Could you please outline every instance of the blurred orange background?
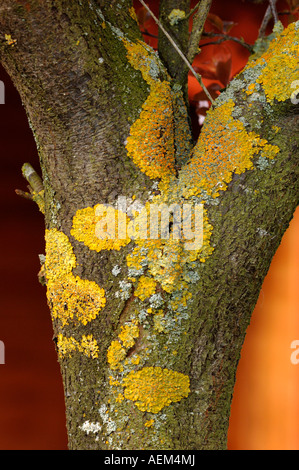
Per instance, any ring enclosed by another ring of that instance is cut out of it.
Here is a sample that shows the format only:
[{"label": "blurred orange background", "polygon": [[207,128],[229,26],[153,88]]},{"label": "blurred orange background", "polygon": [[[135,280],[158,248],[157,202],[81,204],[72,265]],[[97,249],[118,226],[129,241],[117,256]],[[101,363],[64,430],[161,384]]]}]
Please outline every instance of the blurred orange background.
[{"label": "blurred orange background", "polygon": [[[5,364],[0,365],[0,450],[67,450],[63,392],[59,368],[52,338],[52,325],[46,301],[45,290],[38,282],[37,275],[40,266],[38,255],[44,253],[44,226],[43,217],[34,204],[19,197],[13,192],[17,188],[26,190],[26,183],[21,174],[21,165],[28,160],[35,168],[39,168],[38,157],[31,130],[28,125],[25,112],[17,93],[4,70],[0,67],[0,78],[5,84],[5,105],[0,105],[1,167],[0,201],[1,207],[0,256],[0,339],[5,343]],[[249,326],[239,365],[232,407],[228,440],[228,449],[233,450],[299,450],[299,407],[297,393],[299,382],[299,366],[291,363],[291,343],[299,338],[299,292],[298,288],[299,270],[299,209],[293,219],[272,262]],[[225,20],[238,23],[229,34],[243,37],[248,43],[254,43],[266,6],[232,0],[224,2],[214,0],[212,11]],[[233,55],[233,72],[240,70],[246,62],[248,53],[241,45],[229,42]],[[199,90],[197,81],[190,77],[190,98]],[[148,2],[155,10],[157,2]]]}]

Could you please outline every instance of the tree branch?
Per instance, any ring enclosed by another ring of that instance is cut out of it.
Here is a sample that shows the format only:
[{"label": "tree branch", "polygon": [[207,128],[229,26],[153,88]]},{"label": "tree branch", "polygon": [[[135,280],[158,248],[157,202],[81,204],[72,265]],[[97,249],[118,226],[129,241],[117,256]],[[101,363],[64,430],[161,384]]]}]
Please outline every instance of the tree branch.
[{"label": "tree branch", "polygon": [[194,8],[190,10],[190,11],[185,17],[184,19],[183,17],[183,21],[188,20],[198,9],[200,5],[201,1],[201,0],[194,6]]},{"label": "tree branch", "polygon": [[276,24],[279,20],[279,19],[276,7],[277,0],[269,0],[270,6],[272,11],[273,19],[274,17],[274,21]]},{"label": "tree branch", "polygon": [[211,95],[205,86],[202,80],[202,77],[196,72],[187,58],[182,52],[175,42],[151,10],[146,4],[143,0],[139,0],[142,4],[147,10],[150,14],[156,23],[160,28],[168,39],[169,41],[180,56],[189,69],[200,84],[204,91],[208,99],[211,101],[212,105],[214,105],[214,101]]},{"label": "tree branch", "polygon": [[[173,12],[179,12],[178,18],[185,17],[189,9],[190,0],[180,0],[179,9],[177,8],[178,0],[160,0],[159,5],[159,21],[170,34],[172,38],[182,52],[185,54],[188,45],[189,35],[189,26],[188,21],[184,22],[172,18]],[[170,47],[169,40],[160,27],[159,26],[158,35],[158,51],[160,56],[170,75],[175,82],[179,84],[187,91],[188,73],[188,68],[174,47]]]},{"label": "tree branch", "polygon": [[[139,115],[140,109],[148,95],[148,88],[140,73],[128,66],[127,51],[123,45],[122,26],[129,25],[128,38],[136,41],[142,37],[136,22],[126,9],[116,13],[108,7],[106,16],[99,8],[86,3],[78,8],[79,2],[56,1],[32,2],[28,10],[9,0],[2,0],[3,13],[0,18],[0,28],[18,42],[13,46],[1,42],[1,60],[19,92],[23,103],[27,111],[39,150],[47,200],[50,182],[53,191],[61,200],[56,200],[56,207],[67,207],[63,202],[76,200],[79,205],[97,203],[99,199],[106,200],[122,191],[121,186],[134,174],[134,164],[129,160],[123,143],[128,135],[130,124]],[[52,220],[61,220],[62,225],[70,217],[61,214],[59,219],[52,213],[56,210],[53,204],[51,211],[46,210],[46,225]],[[87,197],[86,185],[95,189]],[[117,153],[111,142],[119,140]],[[113,56],[108,52],[111,47],[118,51]],[[34,34],[30,29],[31,22],[35,23]],[[81,177],[82,173],[86,176],[84,185]],[[119,82],[127,84],[120,88]],[[112,166],[107,170],[108,160]],[[112,170],[115,177],[111,177]]]},{"label": "tree branch", "polygon": [[232,41],[237,43],[241,45],[247,49],[251,52],[253,51],[253,45],[247,43],[243,40],[239,38],[224,34],[220,33],[216,33],[204,32],[203,31],[202,38],[207,37],[215,38],[219,37],[219,40],[213,41],[214,42],[202,43],[200,46],[201,48],[212,44],[219,44],[226,41]]},{"label": "tree branch", "polygon": [[195,57],[198,53],[199,42],[201,38],[203,31],[205,22],[211,7],[212,0],[201,0],[200,4],[198,8],[197,12],[193,18],[193,24],[189,40],[188,48],[187,53],[187,58],[190,63],[192,63]]},{"label": "tree branch", "polygon": [[265,36],[267,27],[272,17],[274,17],[275,23],[279,20],[277,12],[276,7],[277,0],[269,0],[269,4],[267,8],[262,22],[259,31],[258,38],[262,38]]}]

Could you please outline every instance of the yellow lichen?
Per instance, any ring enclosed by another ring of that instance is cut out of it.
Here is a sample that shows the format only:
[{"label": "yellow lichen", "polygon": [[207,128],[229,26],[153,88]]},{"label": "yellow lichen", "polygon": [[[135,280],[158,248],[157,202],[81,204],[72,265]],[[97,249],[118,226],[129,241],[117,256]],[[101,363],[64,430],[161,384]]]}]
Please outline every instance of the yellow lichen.
[{"label": "yellow lichen", "polygon": [[172,99],[171,88],[169,82],[165,80],[161,81],[159,77],[161,70],[161,66],[156,56],[153,52],[146,44],[141,41],[134,43],[127,41],[123,41],[127,51],[127,56],[129,61],[133,67],[141,72],[144,79],[150,86],[150,93],[142,108],[140,116],[131,127],[126,146],[129,155],[140,169],[151,178],[157,178],[168,179],[170,175],[175,173],[174,144],[174,135]]},{"label": "yellow lichen", "polygon": [[98,357],[99,348],[96,341],[91,334],[89,335],[83,335],[81,341],[80,346],[82,353],[86,356],[94,359]]},{"label": "yellow lichen", "polygon": [[125,358],[128,350],[134,346],[136,340],[139,336],[139,324],[137,320],[133,320],[133,321],[121,326],[121,331],[118,335],[118,339],[112,341],[108,349],[107,356],[107,360],[112,370],[116,370],[117,369],[122,370],[123,366],[121,363]]},{"label": "yellow lichen", "polygon": [[108,349],[107,354],[107,359],[110,366],[111,370],[121,369],[122,367],[120,363],[126,356],[126,351],[117,340],[113,340],[115,341],[112,341]]},{"label": "yellow lichen", "polygon": [[47,297],[49,302],[52,307],[52,312],[53,318],[58,319],[63,327],[71,321],[85,325],[96,318],[100,311],[104,306],[106,302],[104,290],[93,281],[83,280],[77,276],[76,277],[71,274],[55,279],[51,279],[48,283],[47,288]]},{"label": "yellow lichen", "polygon": [[132,356],[130,362],[132,363],[130,364],[137,365],[140,363],[140,357],[137,353],[136,355]]},{"label": "yellow lichen", "polygon": [[175,25],[177,24],[184,19],[185,19],[186,15],[185,11],[178,9],[173,9],[169,15],[168,14],[168,18],[169,20],[171,25]]},{"label": "yellow lichen", "polygon": [[77,341],[74,337],[66,337],[62,335],[64,334],[59,334],[57,338],[57,345],[58,353],[60,357],[72,357],[74,353],[78,352],[84,354],[85,356],[90,357],[94,359],[98,357],[99,348],[96,341],[92,335],[82,336],[81,341]]},{"label": "yellow lichen", "polygon": [[129,220],[126,214],[111,207],[100,204],[93,207],[88,207],[77,211],[73,219],[73,223],[71,231],[71,235],[78,241],[82,242],[92,250],[98,251],[105,250],[119,250],[130,242],[130,238],[126,235],[126,228]]},{"label": "yellow lichen", "polygon": [[60,278],[66,275],[71,273],[76,266],[76,260],[71,243],[69,241],[68,237],[62,232],[55,229],[46,230],[45,234],[46,248],[45,269],[46,277],[50,280],[54,278]]},{"label": "yellow lichen", "polygon": [[45,205],[44,194],[44,190],[42,190],[38,192],[34,191],[32,191],[31,195],[32,199],[38,206],[41,213],[45,214]]},{"label": "yellow lichen", "polygon": [[[105,295],[105,291],[94,282],[82,279],[78,276],[74,276],[72,271],[76,266],[76,260],[71,243],[66,235],[56,229],[46,230],[45,236],[46,244],[45,272],[47,280],[47,298],[50,306],[53,319],[58,320],[62,329],[70,323],[81,324],[85,325],[96,318],[99,313],[106,303]],[[98,357],[98,348],[96,340],[93,339],[92,335],[83,335],[80,343],[72,337],[68,338],[59,333],[58,338],[58,346],[59,356],[71,355],[73,352],[78,351],[84,355],[93,359]]]},{"label": "yellow lichen", "polygon": [[131,323],[123,326],[121,326],[121,332],[118,336],[119,340],[121,340],[122,344],[123,344],[124,348],[128,349],[132,347],[133,347],[134,343],[135,343],[135,339],[139,337],[139,328],[138,323],[139,322],[135,321]]},{"label": "yellow lichen", "polygon": [[188,396],[190,392],[190,382],[188,376],[168,369],[163,369],[159,367],[145,367],[137,372],[133,371],[126,375],[123,380],[124,391],[124,395],[126,399],[133,401],[139,410],[157,413],[167,406],[174,402],[178,402],[183,398]]},{"label": "yellow lichen", "polygon": [[119,392],[115,400],[117,403],[121,403],[124,399],[124,396],[120,393]]},{"label": "yellow lichen", "polygon": [[135,9],[133,6],[129,8],[129,13],[132,18],[138,23],[138,20]]},{"label": "yellow lichen", "polygon": [[154,315],[154,330],[155,330],[159,332],[163,332],[165,328],[164,323],[164,312],[160,310],[159,312]]},{"label": "yellow lichen", "polygon": [[5,34],[5,38],[6,44],[13,47],[17,42],[17,40],[12,38],[10,34]]},{"label": "yellow lichen", "polygon": [[151,178],[167,178],[174,173],[174,140],[172,110],[172,103],[169,82],[165,82],[152,85],[150,94],[144,105],[141,113],[139,117],[131,127],[126,146],[129,155],[138,167],[142,171]]},{"label": "yellow lichen", "polygon": [[74,339],[76,338],[70,337],[68,338],[63,336],[62,334],[58,334],[57,341],[57,347],[58,353],[60,357],[64,357],[69,356],[67,357],[72,357],[73,353],[77,351],[78,350],[80,346],[79,342]]},{"label": "yellow lichen", "polygon": [[144,424],[145,427],[151,427],[154,423],[154,419],[149,419],[151,420],[146,421]]},{"label": "yellow lichen", "polygon": [[193,156],[189,164],[181,171],[181,182],[186,185],[184,193],[187,198],[193,194],[200,194],[202,190],[215,197],[219,196],[219,191],[227,189],[227,184],[231,181],[233,173],[240,174],[248,170],[253,168],[253,157],[257,155],[266,146],[268,153],[273,157],[280,149],[276,146],[272,146],[264,139],[260,139],[258,135],[253,132],[247,132],[242,122],[234,118],[232,114],[235,104],[231,99],[213,110],[208,112],[205,124],[200,138],[194,149]]},{"label": "yellow lichen", "polygon": [[259,66],[263,66],[261,73],[256,82],[261,84],[269,102],[273,102],[273,100],[281,101],[285,101],[289,99],[291,95],[291,85],[298,78],[299,72],[299,57],[298,52],[299,30],[298,26],[299,22],[292,23],[275,38],[271,41],[268,49],[261,57],[249,64],[248,68]]},{"label": "yellow lichen", "polygon": [[255,83],[251,83],[250,86],[249,84],[246,90],[246,94],[248,95],[252,94],[255,90]]},{"label": "yellow lichen", "polygon": [[139,280],[138,285],[134,293],[134,295],[142,300],[144,300],[154,294],[156,289],[156,284],[157,284],[155,280],[149,277],[145,276],[141,276]]}]

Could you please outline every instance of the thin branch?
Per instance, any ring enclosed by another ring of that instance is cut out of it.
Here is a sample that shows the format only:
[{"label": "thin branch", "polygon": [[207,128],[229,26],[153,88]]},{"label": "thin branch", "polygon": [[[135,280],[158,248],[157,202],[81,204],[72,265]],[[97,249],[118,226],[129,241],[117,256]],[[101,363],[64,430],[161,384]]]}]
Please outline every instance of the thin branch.
[{"label": "thin branch", "polygon": [[42,191],[44,189],[42,180],[31,165],[30,163],[24,163],[22,167],[22,173],[23,177],[27,180],[33,190],[33,191],[37,193]]},{"label": "thin branch", "polygon": [[263,19],[259,30],[258,38],[263,38],[265,35],[268,24],[272,17],[272,11],[270,5],[267,8]]},{"label": "thin branch", "polygon": [[200,44],[200,47],[202,47],[213,44],[219,44],[225,41],[232,41],[237,43],[243,46],[249,50],[251,53],[253,49],[252,45],[247,43],[243,40],[233,36],[228,35],[221,33],[213,33],[205,32],[201,35],[204,37],[212,37],[210,38],[216,37],[214,38],[218,37],[220,38],[216,41]]},{"label": "thin branch", "polygon": [[194,57],[197,55],[199,42],[201,38],[203,31],[206,19],[210,10],[211,5],[213,0],[202,0],[200,3],[200,7],[197,12],[193,19],[193,23],[191,32],[189,40],[187,55],[189,62],[193,62]]},{"label": "thin branch", "polygon": [[141,4],[145,7],[154,20],[161,30],[163,32],[182,59],[188,67],[203,89],[206,95],[211,102],[212,107],[215,103],[211,95],[208,90],[203,83],[201,75],[196,72],[187,58],[183,53],[169,34],[165,29],[161,23],[151,10],[143,0],[139,0]]},{"label": "thin branch", "polygon": [[277,11],[276,6],[277,0],[269,0],[270,6],[272,11],[273,19],[274,17],[274,21],[276,24],[279,20]]},{"label": "thin branch", "polygon": [[158,39],[158,36],[154,35],[150,33],[146,30],[140,32],[142,33],[142,34],[153,38]]},{"label": "thin branch", "polygon": [[199,7],[201,2],[201,0],[200,0],[190,12],[183,18],[182,17],[182,21],[184,21],[190,18],[196,11]]},{"label": "thin branch", "polygon": [[274,17],[275,22],[279,21],[279,20],[276,8],[276,4],[277,0],[269,0],[269,4],[267,8],[263,19],[259,30],[258,38],[262,38],[265,36],[267,27],[272,17]]},{"label": "thin branch", "polygon": [[16,190],[16,194],[25,198],[33,200],[38,206],[43,215],[45,212],[44,189],[42,180],[31,165],[30,163],[24,163],[22,167],[22,174],[29,184],[28,188],[29,188],[30,193],[27,193],[20,190]]},{"label": "thin branch", "polygon": [[31,193],[25,192],[21,190],[17,189],[15,189],[15,193],[19,196],[20,196],[28,200],[33,200],[33,197]]}]

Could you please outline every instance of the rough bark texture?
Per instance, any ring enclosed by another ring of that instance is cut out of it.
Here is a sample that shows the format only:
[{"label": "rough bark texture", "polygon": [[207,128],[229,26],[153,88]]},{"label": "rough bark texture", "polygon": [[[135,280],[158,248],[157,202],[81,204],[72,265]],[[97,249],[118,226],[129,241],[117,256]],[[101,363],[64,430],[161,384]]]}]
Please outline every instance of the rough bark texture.
[{"label": "rough bark texture", "polygon": [[[190,0],[184,0],[179,3],[174,0],[164,0],[160,2],[160,20],[167,30],[171,31],[171,36],[184,54],[187,53],[189,34],[189,22],[185,20],[176,20],[171,18],[171,13],[174,9],[178,9],[180,12],[184,12],[186,16],[190,8]],[[183,86],[186,84],[186,76],[188,73],[188,69],[180,56],[170,44],[168,39],[160,29],[159,32],[159,52],[161,59],[165,64],[170,73],[171,77]]]},{"label": "rough bark texture", "polygon": [[[208,132],[193,149],[186,108],[180,90],[156,55],[142,43],[130,1],[91,2],[72,1],[16,2],[2,0],[0,11],[1,30],[17,41],[14,46],[2,39],[1,60],[17,87],[28,115],[39,151],[45,191],[45,217],[48,245],[46,269],[48,295],[64,385],[70,449],[222,449],[226,447],[226,437],[236,370],[248,323],[270,263],[298,203],[298,132],[298,108],[284,98],[270,100],[261,84],[254,94],[252,88],[258,75],[247,71],[229,86],[207,120],[207,126],[216,126],[214,153],[220,148],[234,152],[245,145],[241,159],[229,171],[220,159],[208,160]],[[186,261],[180,245],[158,244],[156,249],[161,261],[158,267],[148,245],[140,246],[138,262],[143,264],[143,271],[129,264],[127,256],[136,254],[134,242],[107,249],[92,249],[88,237],[81,239],[74,228],[76,219],[80,227],[94,223],[96,204],[115,204],[119,195],[143,203],[160,195],[166,201],[205,201],[207,225],[213,227],[204,255]],[[220,185],[218,191],[203,184],[201,192],[197,192],[195,164],[205,162],[206,181],[214,180],[213,165]],[[158,149],[166,161],[171,151],[173,158],[167,166],[156,158],[148,165],[148,153]],[[101,300],[100,288],[104,290],[105,303],[95,315],[93,302]],[[154,140],[149,148],[143,146],[149,138],[152,118]],[[218,120],[219,114],[228,120],[225,128]],[[243,163],[252,152],[252,166]],[[174,263],[170,256],[180,253]]]}]

